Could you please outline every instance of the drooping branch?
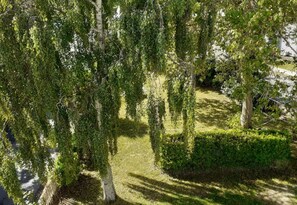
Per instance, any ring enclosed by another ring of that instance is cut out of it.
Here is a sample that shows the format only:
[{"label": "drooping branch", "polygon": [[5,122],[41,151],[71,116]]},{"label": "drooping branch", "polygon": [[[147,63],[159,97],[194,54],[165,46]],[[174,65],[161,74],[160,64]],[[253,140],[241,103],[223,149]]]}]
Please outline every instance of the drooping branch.
[{"label": "drooping branch", "polygon": [[90,0],[86,0],[87,2],[94,6],[97,11],[98,7],[96,3],[94,1]]},{"label": "drooping branch", "polygon": [[2,142],[4,149],[8,150],[7,149],[7,147],[2,136],[3,132],[4,134],[5,128],[7,125],[7,120],[6,120],[3,125],[3,128],[0,134],[0,138]]},{"label": "drooping branch", "polygon": [[291,44],[288,40],[288,39],[284,37],[281,33],[279,33],[281,38],[285,41],[287,46],[297,55],[297,50],[293,48]]},{"label": "drooping branch", "polygon": [[3,12],[0,14],[0,17],[2,17],[8,14],[10,10],[7,10]]},{"label": "drooping branch", "polygon": [[175,64],[181,67],[187,68],[190,69],[194,69],[195,67],[195,65],[193,63],[187,62],[179,58],[176,60],[174,59],[173,54],[167,53],[166,56]]},{"label": "drooping branch", "polygon": [[164,22],[162,9],[160,4],[158,0],[156,0],[156,4],[159,11],[160,25],[160,30],[163,31],[164,31]]}]

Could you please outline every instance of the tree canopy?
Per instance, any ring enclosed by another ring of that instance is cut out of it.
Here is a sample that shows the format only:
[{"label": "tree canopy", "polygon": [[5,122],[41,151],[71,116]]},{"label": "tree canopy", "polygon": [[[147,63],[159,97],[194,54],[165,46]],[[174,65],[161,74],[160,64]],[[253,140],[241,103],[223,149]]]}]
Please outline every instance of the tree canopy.
[{"label": "tree canopy", "polygon": [[[127,117],[137,119],[139,106],[145,97],[144,86],[147,81],[151,81],[147,110],[149,119],[151,143],[158,162],[160,139],[164,131],[165,101],[159,93],[154,91],[158,86],[155,82],[156,76],[161,74],[166,76],[169,108],[173,121],[182,116],[184,124],[183,130],[187,143],[191,143],[195,127],[195,74],[205,72],[206,58],[213,53],[213,39],[235,63],[242,79],[242,96],[249,96],[257,83],[256,73],[263,75],[269,70],[269,64],[274,61],[277,52],[276,39],[287,24],[295,21],[296,1],[272,0],[253,1],[159,0],[144,1],[140,0],[119,1],[95,0],[74,0],[70,1],[52,0],[0,0],[0,123],[11,128],[18,144],[16,152],[2,133],[0,148],[0,182],[8,192],[17,202],[22,203],[22,194],[17,177],[17,166],[26,166],[44,182],[47,178],[47,174],[54,172],[55,178],[60,185],[67,185],[77,179],[83,158],[87,158],[100,173],[103,180],[110,182],[114,190],[109,162],[109,155],[117,154],[117,133],[121,98],[125,100]],[[54,164],[49,150],[58,149],[58,158]],[[115,197],[105,196],[106,201],[113,201]]]}]

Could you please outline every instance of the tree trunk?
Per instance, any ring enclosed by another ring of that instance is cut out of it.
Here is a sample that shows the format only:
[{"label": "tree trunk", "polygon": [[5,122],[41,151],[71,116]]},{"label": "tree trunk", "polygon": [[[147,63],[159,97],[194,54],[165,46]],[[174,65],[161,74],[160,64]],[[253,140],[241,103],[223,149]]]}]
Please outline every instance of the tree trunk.
[{"label": "tree trunk", "polygon": [[240,118],[241,124],[241,126],[246,129],[252,128],[252,121],[253,103],[253,98],[251,92],[248,92],[243,100],[242,107],[241,120]]},{"label": "tree trunk", "polygon": [[103,22],[102,7],[103,9],[102,4],[102,0],[96,0],[96,24],[98,35],[97,34],[100,49],[102,50],[100,51],[104,51],[105,46],[104,43],[104,35]]},{"label": "tree trunk", "polygon": [[111,167],[108,163],[107,170],[107,172],[105,176],[101,177],[101,181],[103,193],[103,198],[105,202],[106,203],[108,204],[115,201],[116,199],[116,195],[115,188],[114,186],[112,172]]},{"label": "tree trunk", "polygon": [[[116,199],[116,194],[113,179],[111,167],[109,163],[107,163],[107,167],[106,174],[102,176],[101,177],[101,181],[103,193],[103,197],[104,201],[108,204],[114,202]],[[100,50],[104,55],[105,45],[104,35],[103,18],[103,7],[102,0],[96,0],[96,4],[95,8],[96,12],[96,20],[97,38]],[[97,111],[97,118],[98,128],[101,129],[102,127],[102,118],[101,120],[102,105],[98,99],[96,99],[95,102],[95,107]],[[100,83],[102,86],[105,82],[105,78],[101,79]]]}]

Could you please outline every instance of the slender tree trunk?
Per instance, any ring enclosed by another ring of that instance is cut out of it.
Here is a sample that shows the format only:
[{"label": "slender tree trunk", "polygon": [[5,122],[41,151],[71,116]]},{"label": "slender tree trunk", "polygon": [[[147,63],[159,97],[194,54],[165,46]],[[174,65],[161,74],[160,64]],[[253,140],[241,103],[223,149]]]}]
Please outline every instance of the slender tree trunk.
[{"label": "slender tree trunk", "polygon": [[253,98],[251,92],[248,92],[244,98],[243,101],[242,106],[242,110],[240,122],[241,122],[241,126],[246,129],[252,128],[252,121],[253,103]]},{"label": "slender tree trunk", "polygon": [[[103,197],[104,201],[108,204],[115,201],[116,199],[116,194],[114,185],[113,180],[112,172],[110,164],[108,162],[107,167],[106,174],[101,176],[101,180],[103,193]],[[102,0],[96,0],[96,4],[95,8],[96,12],[96,22],[97,38],[99,47],[101,51],[99,52],[104,53],[105,45],[104,38],[103,17],[103,9]],[[101,112],[102,114],[102,105],[98,99],[96,99],[95,102],[95,107],[97,111],[98,115],[97,113],[98,128],[101,129],[102,125]],[[102,86],[105,82],[105,79],[104,78],[99,82]]]},{"label": "slender tree trunk", "polygon": [[103,17],[102,13],[103,9],[102,0],[96,0],[96,25],[97,29],[96,27],[98,34],[98,41],[100,49],[103,51],[105,47],[104,42],[104,36],[103,21]]},{"label": "slender tree trunk", "polygon": [[[112,172],[110,164],[108,162],[107,167],[106,173],[105,175],[101,175],[101,182],[103,193],[103,200],[108,204],[114,202],[116,199],[116,193],[114,185],[113,180]],[[101,125],[102,125],[100,113],[102,112],[102,106],[98,99],[95,102],[95,107],[98,114],[97,115],[97,120],[99,128],[100,130]]]},{"label": "slender tree trunk", "polygon": [[103,193],[103,198],[105,202],[106,203],[110,203],[115,201],[116,199],[116,194],[114,185],[113,181],[113,177],[111,167],[108,163],[107,170],[107,174],[105,176],[101,177],[101,181]]}]

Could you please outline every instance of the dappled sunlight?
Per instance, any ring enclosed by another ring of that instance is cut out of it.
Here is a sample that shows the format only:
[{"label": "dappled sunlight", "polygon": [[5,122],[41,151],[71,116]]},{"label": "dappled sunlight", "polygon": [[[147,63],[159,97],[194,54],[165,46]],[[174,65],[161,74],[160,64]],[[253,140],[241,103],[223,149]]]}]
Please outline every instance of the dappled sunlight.
[{"label": "dappled sunlight", "polygon": [[[169,176],[157,167],[154,162],[154,156],[151,150],[148,136],[141,138],[135,138],[119,137],[119,154],[110,159],[114,175],[114,181],[119,200],[114,204],[181,204],[229,204],[233,205],[242,204],[294,204],[296,197],[297,187],[297,174],[293,169],[277,171],[278,170],[233,170],[229,171],[219,170],[211,172],[200,172],[200,174],[184,177],[183,179]],[[78,181],[73,186],[63,189],[60,205],[65,204],[86,204],[88,205],[103,204],[101,194],[99,175],[97,172],[84,171]]]},{"label": "dappled sunlight", "polygon": [[128,174],[139,182],[134,184],[128,183],[127,186],[134,191],[139,193],[148,200],[161,203],[182,204],[204,204],[209,201],[201,196],[207,196],[207,189],[202,187],[192,186],[194,187],[188,186],[183,186],[176,183],[175,184],[171,184],[153,179],[140,175],[132,174]]},{"label": "dappled sunlight", "polygon": [[256,184],[261,190],[262,191],[258,194],[265,200],[270,201],[276,204],[284,205],[288,205],[296,203],[296,195],[297,187],[296,183],[293,184],[285,180],[273,179],[272,179],[268,181],[264,181],[260,180],[256,182]]},{"label": "dappled sunlight", "polygon": [[[281,203],[281,200],[276,202],[267,198],[259,193],[265,193],[266,188],[262,184],[258,184],[258,181],[262,181],[271,186],[273,181],[278,180],[284,183],[296,184],[297,173],[293,169],[287,170],[270,169],[240,170],[221,170],[196,173],[196,174],[184,176],[184,178],[170,176],[158,168],[154,163],[154,157],[150,147],[148,135],[143,138],[137,138],[136,140],[128,138],[119,138],[119,150],[120,154],[115,156],[112,161],[116,188],[121,198],[134,204],[229,204],[274,204]],[[289,193],[293,193],[295,189],[294,186],[289,186]]]},{"label": "dappled sunlight", "polygon": [[131,189],[137,192],[142,194],[145,199],[150,200],[159,203],[182,204],[210,204],[208,203],[217,204],[237,204],[241,203],[246,204],[260,204],[260,202],[252,192],[249,192],[249,189],[245,186],[240,184],[231,186],[226,186],[222,183],[223,184],[213,183],[206,184],[200,183],[185,183],[181,181],[176,181],[172,184],[171,183],[161,182],[141,175],[129,174],[138,180],[138,184],[128,184],[127,186]]},{"label": "dappled sunlight", "polygon": [[196,113],[196,121],[205,125],[206,126],[215,126],[216,128],[220,128],[222,129],[227,128],[228,119],[233,116],[236,112],[235,105],[231,102],[227,101],[223,101],[215,99],[198,99]]},{"label": "dappled sunlight", "polygon": [[[290,169],[254,169],[256,170],[232,169],[227,170],[219,169],[212,171],[202,171],[198,173],[182,173],[178,175],[172,176],[162,170],[155,164],[154,155],[152,151],[148,134],[149,128],[148,128],[146,115],[143,115],[140,121],[135,121],[124,118],[124,113],[122,113],[122,117],[119,122],[118,154],[110,158],[114,178],[114,182],[118,198],[116,205],[135,204],[178,204],[182,205],[187,204],[222,204],[231,205],[246,204],[250,205],[259,204],[294,204],[296,201],[297,185],[297,175],[295,165],[290,166]],[[238,109],[228,98],[216,92],[203,90],[197,90],[196,130],[209,130],[215,128],[225,128],[228,117],[233,115]],[[98,172],[90,171],[83,171],[77,183],[67,188],[63,188],[59,205],[66,204],[83,204],[92,205],[103,204],[100,183],[100,177]],[[165,121],[166,133],[173,133],[180,132],[182,127],[182,121],[178,121],[176,126],[170,121],[170,115],[167,115]]]},{"label": "dappled sunlight", "polygon": [[83,172],[82,172],[77,181],[67,187],[62,187],[59,192],[58,194],[59,202],[60,205],[75,204],[80,204],[93,205],[98,204],[99,201],[102,200],[102,196],[101,183],[98,174],[95,172],[85,171]]},{"label": "dappled sunlight", "polygon": [[[79,178],[75,183],[70,185],[66,187],[61,188],[57,196],[56,197],[56,203],[60,205],[74,205],[72,204],[81,205],[94,205],[105,204],[102,199],[102,193],[101,184],[100,180],[99,173],[94,171],[88,171],[84,170],[79,177]],[[119,197],[117,197],[117,201],[114,205],[129,205],[132,204],[128,202]]]},{"label": "dappled sunlight", "polygon": [[196,120],[196,130],[202,131],[200,130],[219,129],[224,129],[228,127],[228,121],[232,116],[240,110],[239,106],[237,105],[227,97],[219,92],[206,89],[198,89],[196,92],[196,110],[195,114]]}]

